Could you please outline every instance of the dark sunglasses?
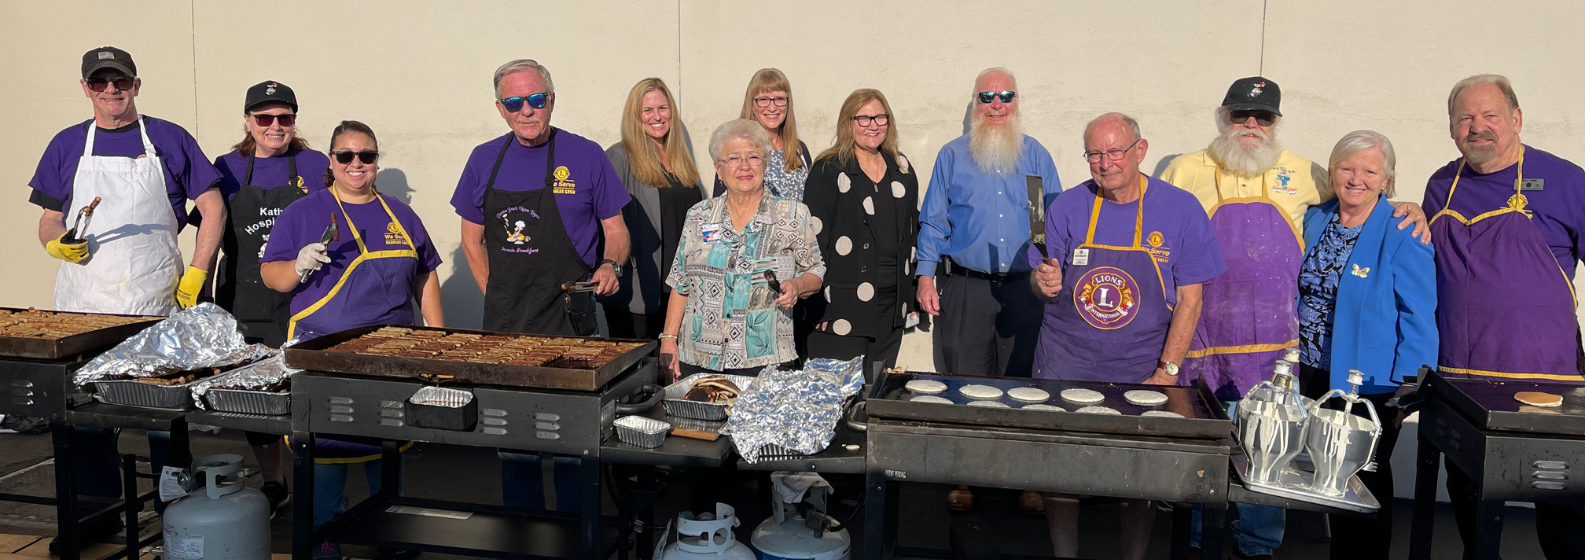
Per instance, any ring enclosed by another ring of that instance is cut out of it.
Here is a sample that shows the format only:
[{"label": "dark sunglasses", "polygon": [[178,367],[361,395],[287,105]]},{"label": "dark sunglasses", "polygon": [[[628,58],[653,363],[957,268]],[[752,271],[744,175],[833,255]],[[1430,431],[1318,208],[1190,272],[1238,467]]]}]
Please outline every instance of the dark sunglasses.
[{"label": "dark sunglasses", "polygon": [[282,127],[292,127],[295,123],[295,114],[272,115],[266,114],[256,114],[251,115],[258,127],[269,127],[278,120]]},{"label": "dark sunglasses", "polygon": [[122,76],[113,79],[109,79],[100,77],[89,78],[85,80],[91,91],[98,92],[102,92],[106,90],[108,85],[113,83],[117,90],[124,91],[132,89],[136,79],[135,77]]},{"label": "dark sunglasses", "polygon": [[1268,111],[1256,110],[1242,110],[1229,112],[1229,122],[1233,124],[1241,124],[1246,122],[1253,117],[1260,126],[1271,126],[1276,120],[1276,115]]},{"label": "dark sunglasses", "polygon": [[522,110],[525,101],[529,107],[536,109],[543,109],[547,104],[549,94],[545,93],[537,93],[526,96],[515,96],[498,100],[508,112],[515,113]]},{"label": "dark sunglasses", "polygon": [[331,152],[337,162],[344,165],[352,162],[355,157],[365,164],[372,164],[378,159],[379,153],[373,150],[367,150],[355,152],[346,149]]},{"label": "dark sunglasses", "polygon": [[980,104],[989,104],[999,97],[1002,103],[1011,103],[1016,96],[1016,92],[1012,91],[1003,91],[999,92],[986,91],[977,93]]}]

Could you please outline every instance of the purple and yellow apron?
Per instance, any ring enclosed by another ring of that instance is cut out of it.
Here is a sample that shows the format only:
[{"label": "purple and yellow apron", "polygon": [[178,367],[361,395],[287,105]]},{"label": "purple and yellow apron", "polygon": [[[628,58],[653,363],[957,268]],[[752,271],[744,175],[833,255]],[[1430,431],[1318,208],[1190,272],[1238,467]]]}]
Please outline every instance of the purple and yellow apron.
[{"label": "purple and yellow apron", "polygon": [[1097,191],[1084,243],[1072,251],[1063,271],[1063,292],[1047,304],[1034,366],[1035,378],[1134,383],[1144,382],[1154,374],[1163,349],[1173,310],[1165,300],[1165,286],[1158,263],[1149,251],[1140,244],[1143,225],[1143,208],[1147,179],[1142,176],[1133,243],[1127,247],[1095,244],[1094,239],[1103,199]]},{"label": "purple and yellow apron", "polygon": [[1521,150],[1514,193],[1505,206],[1468,218],[1452,209],[1452,200],[1465,165],[1462,161],[1442,210],[1430,219],[1438,283],[1437,323],[1440,333],[1439,370],[1445,377],[1487,377],[1584,383],[1578,369],[1578,328],[1574,288],[1531,219],[1527,198],[1519,188],[1523,180],[1523,154]]},{"label": "purple and yellow apron", "polygon": [[1183,383],[1202,377],[1221,399],[1240,399],[1254,384],[1269,376],[1273,364],[1287,348],[1297,347],[1299,326],[1297,316],[1298,280],[1303,258],[1303,238],[1286,213],[1271,200],[1264,175],[1259,196],[1224,199],[1221,190],[1221,167],[1216,167],[1215,176],[1218,203],[1210,211],[1210,218],[1228,270],[1203,284],[1203,310],[1183,366]]}]

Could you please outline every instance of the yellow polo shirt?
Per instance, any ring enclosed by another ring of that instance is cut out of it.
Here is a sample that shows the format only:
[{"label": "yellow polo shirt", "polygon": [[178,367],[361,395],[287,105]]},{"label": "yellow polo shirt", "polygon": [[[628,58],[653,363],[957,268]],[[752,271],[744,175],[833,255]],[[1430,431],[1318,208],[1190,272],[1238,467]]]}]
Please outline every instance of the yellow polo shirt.
[{"label": "yellow polo shirt", "polygon": [[[1309,207],[1331,199],[1334,195],[1330,190],[1326,169],[1284,149],[1280,154],[1276,165],[1261,177],[1244,178],[1221,169],[1221,197],[1226,199],[1259,197],[1263,184],[1273,202],[1287,214],[1295,231],[1302,231],[1304,214]],[[1216,184],[1218,166],[1206,150],[1178,156],[1168,165],[1159,178],[1194,195],[1208,212],[1218,203]]]}]

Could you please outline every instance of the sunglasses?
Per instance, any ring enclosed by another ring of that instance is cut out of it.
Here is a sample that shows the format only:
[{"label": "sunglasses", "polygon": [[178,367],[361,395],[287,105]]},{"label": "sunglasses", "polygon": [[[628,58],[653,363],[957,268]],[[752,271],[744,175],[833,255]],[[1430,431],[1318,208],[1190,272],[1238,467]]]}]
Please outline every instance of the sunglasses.
[{"label": "sunglasses", "polygon": [[113,83],[117,90],[124,91],[132,89],[136,79],[135,77],[122,76],[112,79],[103,78],[97,77],[93,78],[89,78],[85,80],[91,91],[98,92],[102,92],[106,90],[108,85]]},{"label": "sunglasses", "polygon": [[252,117],[257,126],[262,127],[270,127],[278,120],[282,127],[292,127],[295,123],[295,114],[272,115],[266,114],[253,114]]},{"label": "sunglasses", "polygon": [[1257,123],[1261,126],[1271,126],[1276,120],[1276,115],[1268,111],[1256,110],[1242,110],[1229,112],[1229,122],[1232,124],[1241,124],[1246,122],[1251,118],[1255,118]]},{"label": "sunglasses", "polygon": [[1002,103],[1011,103],[1016,96],[1016,92],[1012,91],[1003,91],[999,92],[986,91],[977,93],[980,104],[989,104],[999,97]]},{"label": "sunglasses", "polygon": [[515,96],[498,100],[506,110],[511,113],[515,113],[521,111],[525,102],[530,107],[534,109],[542,109],[547,105],[549,93],[536,93],[526,96]]},{"label": "sunglasses", "polygon": [[346,149],[331,152],[337,162],[344,165],[352,162],[355,157],[364,164],[373,164],[378,158],[379,152],[372,150],[367,150],[355,152]]}]

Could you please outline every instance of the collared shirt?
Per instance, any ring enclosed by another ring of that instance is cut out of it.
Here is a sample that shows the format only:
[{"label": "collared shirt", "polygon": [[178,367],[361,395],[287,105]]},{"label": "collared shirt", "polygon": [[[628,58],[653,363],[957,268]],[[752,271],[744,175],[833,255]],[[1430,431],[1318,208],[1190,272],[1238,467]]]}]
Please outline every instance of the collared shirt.
[{"label": "collared shirt", "polygon": [[969,148],[969,135],[965,134],[946,144],[939,153],[925,194],[920,216],[920,232],[917,244],[917,276],[934,276],[943,257],[950,257],[956,265],[984,273],[1022,272],[1030,268],[1023,257],[1030,245],[1027,177],[1038,177],[1042,183],[1044,207],[1048,205],[1062,189],[1055,165],[1049,153],[1038,141],[1026,135],[1016,170],[1004,176],[983,172],[974,161]]},{"label": "collared shirt", "polygon": [[681,245],[666,281],[676,292],[688,297],[678,337],[680,361],[714,370],[760,367],[797,359],[790,310],[779,308],[774,301],[779,295],[771,290],[763,272],[772,270],[781,283],[806,273],[823,278],[826,271],[807,207],[799,202],[764,195],[754,218],[740,231],[733,228],[725,196],[714,197],[690,208],[683,226]]},{"label": "collared shirt", "polygon": [[1221,196],[1223,200],[1238,198],[1259,198],[1263,187],[1274,203],[1287,214],[1295,231],[1300,231],[1305,213],[1309,207],[1333,198],[1325,169],[1305,158],[1284,150],[1280,153],[1276,164],[1259,177],[1241,177],[1224,168],[1219,169],[1208,149],[1176,157],[1161,174],[1161,179],[1193,194],[1208,213],[1218,204],[1217,174],[1220,170]]}]

